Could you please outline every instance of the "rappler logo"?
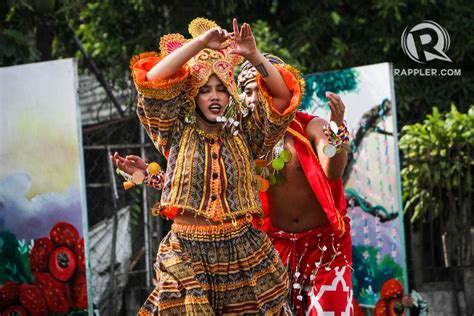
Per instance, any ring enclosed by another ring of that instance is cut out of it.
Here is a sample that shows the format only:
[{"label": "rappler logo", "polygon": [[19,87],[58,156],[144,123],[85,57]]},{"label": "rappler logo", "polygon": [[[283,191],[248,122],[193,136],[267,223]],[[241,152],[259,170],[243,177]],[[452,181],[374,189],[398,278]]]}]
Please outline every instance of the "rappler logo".
[{"label": "rappler logo", "polygon": [[445,61],[452,62],[450,58],[446,54],[450,46],[450,38],[448,33],[444,27],[433,21],[426,20],[409,29],[408,25],[403,32],[401,38],[401,45],[404,53],[416,62],[424,64],[429,61],[437,59]]}]

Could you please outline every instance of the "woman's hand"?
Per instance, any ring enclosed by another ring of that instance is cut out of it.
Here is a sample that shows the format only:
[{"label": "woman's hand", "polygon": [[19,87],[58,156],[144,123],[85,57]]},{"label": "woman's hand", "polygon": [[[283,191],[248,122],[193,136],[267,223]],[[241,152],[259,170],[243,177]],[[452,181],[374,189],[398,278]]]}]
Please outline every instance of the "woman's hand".
[{"label": "woman's hand", "polygon": [[199,36],[199,40],[201,41],[205,48],[208,48],[216,50],[220,50],[224,49],[230,45],[232,36],[230,32],[229,34],[225,29],[223,29],[217,27],[207,31],[203,34]]},{"label": "woman's hand", "polygon": [[233,32],[232,36],[233,40],[231,53],[240,55],[247,59],[251,60],[252,56],[258,53],[258,50],[256,44],[255,38],[252,32],[250,25],[246,23],[243,24],[239,30],[237,18],[233,18]]},{"label": "woman's hand", "polygon": [[113,156],[111,158],[114,164],[121,170],[130,175],[137,171],[145,172],[147,166],[145,162],[141,157],[133,155],[129,155],[125,157],[121,157],[116,151]]}]

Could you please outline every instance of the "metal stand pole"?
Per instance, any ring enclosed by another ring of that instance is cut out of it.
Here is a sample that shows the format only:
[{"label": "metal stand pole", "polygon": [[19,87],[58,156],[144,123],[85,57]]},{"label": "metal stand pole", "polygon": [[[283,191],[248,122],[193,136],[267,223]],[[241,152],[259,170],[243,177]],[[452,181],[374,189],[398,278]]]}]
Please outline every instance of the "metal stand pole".
[{"label": "metal stand pole", "polygon": [[111,148],[107,145],[108,163],[108,167],[111,186],[112,193],[113,209],[113,216],[112,239],[111,251],[110,272],[110,289],[109,293],[111,293],[112,299],[111,307],[112,311],[111,315],[116,315],[117,290],[116,289],[115,274],[116,252],[117,227],[118,223],[117,214],[117,201],[119,197],[116,186],[115,175],[113,164],[111,158]]},{"label": "metal stand pole", "polygon": [[[142,192],[142,208],[144,224],[144,244],[145,254],[146,276],[146,285],[148,290],[151,286],[152,276],[152,260],[150,254],[151,250],[150,241],[150,236],[149,215],[147,199],[147,190],[143,185]],[[144,144],[145,140],[144,129],[140,127],[140,143]],[[145,158],[145,149],[143,145],[140,150],[140,154],[142,158]]]}]

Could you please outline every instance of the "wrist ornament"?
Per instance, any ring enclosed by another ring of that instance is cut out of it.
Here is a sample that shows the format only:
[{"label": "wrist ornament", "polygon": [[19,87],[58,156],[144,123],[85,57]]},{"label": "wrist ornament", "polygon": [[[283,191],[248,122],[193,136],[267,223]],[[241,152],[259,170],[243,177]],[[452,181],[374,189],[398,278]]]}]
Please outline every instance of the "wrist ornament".
[{"label": "wrist ornament", "polygon": [[350,135],[345,121],[338,126],[334,121],[329,122],[331,123],[323,125],[323,131],[326,136],[328,140],[328,144],[323,147],[323,152],[326,156],[330,158],[335,156],[336,154],[342,152],[340,151],[345,150],[348,152],[352,152],[349,143],[350,139],[349,137]]}]

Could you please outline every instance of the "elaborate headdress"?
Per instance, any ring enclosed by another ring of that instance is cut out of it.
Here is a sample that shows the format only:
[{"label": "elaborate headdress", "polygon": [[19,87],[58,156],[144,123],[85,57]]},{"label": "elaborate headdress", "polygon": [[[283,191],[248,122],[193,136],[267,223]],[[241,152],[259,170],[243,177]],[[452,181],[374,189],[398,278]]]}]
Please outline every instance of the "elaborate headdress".
[{"label": "elaborate headdress", "polygon": [[[230,95],[238,102],[238,91],[234,79],[234,70],[235,66],[242,62],[243,58],[240,55],[230,54],[230,47],[222,50],[215,50],[207,48],[202,50],[191,59],[187,63],[191,70],[190,77],[187,82],[186,91],[190,99],[194,99],[200,89],[208,80],[212,74],[216,74],[226,87]],[[165,34],[160,40],[160,47],[161,55],[165,56],[182,46],[188,41],[182,34]],[[204,18],[195,18],[189,25],[189,32],[193,38],[195,38],[213,28],[219,27],[215,22]]]},{"label": "elaborate headdress", "polygon": [[[251,82],[256,80],[256,77],[257,71],[253,65],[247,60],[242,65],[240,73],[238,77],[238,85],[240,89],[242,89],[248,84]],[[268,60],[271,62],[269,63],[276,64],[285,65],[286,63],[282,60],[280,58],[268,53],[263,53],[264,57]]]}]

